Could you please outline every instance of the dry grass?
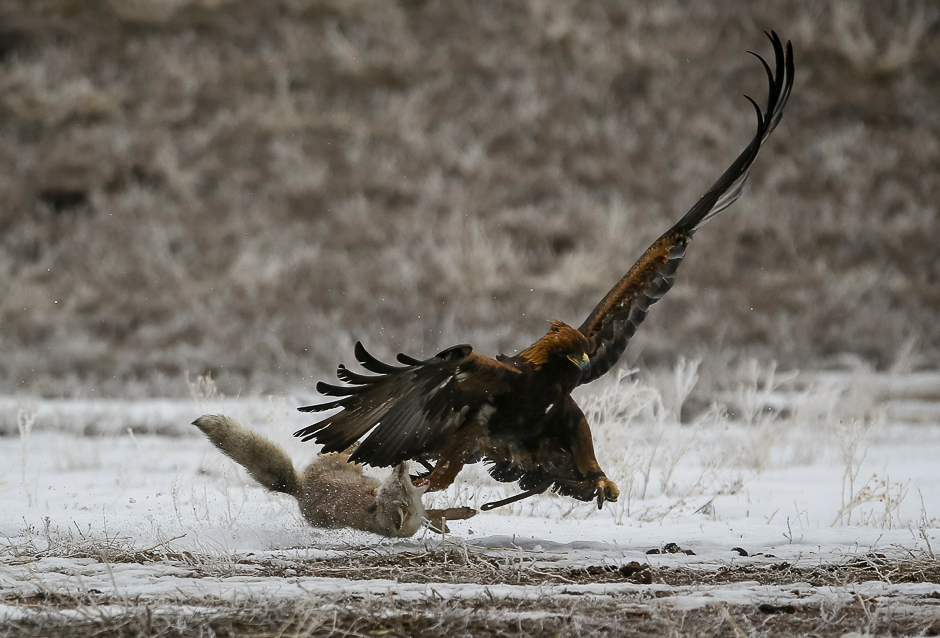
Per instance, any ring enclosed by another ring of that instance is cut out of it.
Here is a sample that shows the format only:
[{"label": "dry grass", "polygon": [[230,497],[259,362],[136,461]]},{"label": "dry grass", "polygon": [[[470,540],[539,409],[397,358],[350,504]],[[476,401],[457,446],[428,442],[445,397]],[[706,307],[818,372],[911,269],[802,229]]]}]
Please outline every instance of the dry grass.
[{"label": "dry grass", "polygon": [[809,635],[854,636],[871,629],[890,635],[934,635],[939,626],[920,613],[905,610],[878,609],[872,613],[867,602],[845,604],[800,606],[764,604],[741,607],[716,605],[675,614],[662,613],[655,601],[639,609],[633,600],[599,602],[590,597],[579,599],[521,601],[489,600],[482,596],[476,600],[455,602],[430,598],[405,605],[383,598],[362,599],[334,598],[278,603],[248,599],[236,607],[200,605],[199,610],[171,607],[155,610],[148,605],[134,604],[104,611],[84,608],[69,613],[50,611],[32,614],[29,620],[12,623],[0,630],[2,638],[45,636],[51,630],[66,631],[75,638],[139,636],[167,637],[208,635],[224,637],[272,638],[282,636],[336,637],[357,636],[423,637],[442,636],[647,636],[652,635],[737,637],[751,635]]},{"label": "dry grass", "polygon": [[[320,577],[362,580],[389,579],[402,583],[427,583],[429,594],[414,601],[393,595],[326,594],[319,591],[287,602],[243,596],[231,601],[206,597],[175,598],[170,605],[157,600],[132,600],[94,590],[74,594],[49,591],[4,597],[3,604],[22,607],[24,613],[3,624],[0,637],[39,636],[55,630],[68,631],[69,636],[179,636],[200,635],[279,636],[388,635],[393,636],[586,635],[713,635],[717,636],[797,634],[844,635],[851,630],[874,635],[933,635],[940,628],[931,612],[938,593],[886,599],[864,596],[853,586],[875,580],[887,583],[937,582],[937,562],[929,556],[911,556],[901,559],[872,554],[850,558],[840,563],[801,567],[782,562],[743,564],[715,569],[653,568],[637,564],[558,567],[541,560],[517,558],[518,551],[507,551],[505,558],[464,546],[446,544],[423,553],[365,554],[333,560],[276,560],[271,564],[242,556],[238,564],[258,576]],[[695,609],[674,610],[670,599],[695,592],[704,583],[721,587],[740,583],[787,587],[791,596],[778,603],[715,603]],[[434,594],[434,585],[461,583],[481,587],[477,595],[446,597]],[[525,584],[531,595],[514,596],[494,595],[489,587]],[[636,584],[610,592],[577,590],[578,584]],[[137,562],[179,560],[147,551],[133,555]],[[181,561],[195,578],[199,575],[198,562]],[[542,588],[555,588],[555,595],[535,594]],[[812,595],[815,590],[830,592],[823,598]]]},{"label": "dry grass", "polygon": [[211,372],[227,395],[300,386],[351,355],[350,342],[363,337],[379,355],[402,349],[420,355],[463,340],[490,354],[523,348],[555,317],[577,323],[650,241],[688,208],[743,146],[754,124],[742,92],[762,99],[762,70],[743,50],[766,51],[760,30],[773,28],[794,42],[798,76],[784,123],[757,162],[748,191],[734,210],[699,233],[674,291],[655,309],[628,354],[630,361],[670,365],[678,354],[716,359],[715,352],[744,352],[791,367],[820,364],[847,352],[885,369],[905,344],[917,343],[915,367],[940,355],[940,265],[937,256],[940,143],[938,10],[928,1],[814,3],[790,0],[772,6],[729,0],[700,3],[486,3],[199,0],[1,0],[0,10],[0,392],[178,394],[181,372]]}]

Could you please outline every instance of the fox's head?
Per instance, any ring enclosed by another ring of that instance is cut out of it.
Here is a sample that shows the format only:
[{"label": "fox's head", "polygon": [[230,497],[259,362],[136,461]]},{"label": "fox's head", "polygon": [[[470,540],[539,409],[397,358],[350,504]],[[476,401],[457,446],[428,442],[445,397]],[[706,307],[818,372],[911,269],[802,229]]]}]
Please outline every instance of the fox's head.
[{"label": "fox's head", "polygon": [[376,493],[376,516],[381,526],[393,537],[409,537],[414,535],[424,522],[426,513],[422,500],[422,496],[428,486],[418,488],[413,485],[409,475],[406,463],[401,463],[393,469],[392,474],[381,484]]}]

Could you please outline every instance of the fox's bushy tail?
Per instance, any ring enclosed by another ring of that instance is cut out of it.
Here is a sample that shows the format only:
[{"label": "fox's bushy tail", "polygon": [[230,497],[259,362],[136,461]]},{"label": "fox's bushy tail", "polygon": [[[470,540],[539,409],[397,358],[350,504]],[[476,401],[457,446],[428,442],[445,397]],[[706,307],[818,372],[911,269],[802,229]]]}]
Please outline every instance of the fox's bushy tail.
[{"label": "fox's bushy tail", "polygon": [[222,452],[241,465],[263,486],[270,491],[282,492],[296,497],[299,487],[298,476],[290,459],[280,447],[243,427],[233,420],[222,415],[206,415],[200,417],[193,422]]}]

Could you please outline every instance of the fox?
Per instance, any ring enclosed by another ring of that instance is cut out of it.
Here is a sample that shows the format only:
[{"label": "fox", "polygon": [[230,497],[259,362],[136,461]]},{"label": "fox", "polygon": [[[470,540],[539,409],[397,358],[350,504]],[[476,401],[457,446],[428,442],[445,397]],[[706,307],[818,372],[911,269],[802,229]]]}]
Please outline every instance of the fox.
[{"label": "fox", "polygon": [[440,510],[426,510],[421,499],[428,485],[414,486],[405,463],[398,464],[384,482],[364,474],[361,465],[349,462],[351,450],[318,455],[299,476],[291,460],[281,447],[223,415],[203,415],[193,422],[221,452],[246,469],[251,476],[269,491],[287,494],[297,499],[302,515],[312,526],[324,528],[352,528],[389,537],[411,537],[427,522],[432,530],[441,533],[448,532],[446,521],[471,518],[477,511],[469,507]]}]

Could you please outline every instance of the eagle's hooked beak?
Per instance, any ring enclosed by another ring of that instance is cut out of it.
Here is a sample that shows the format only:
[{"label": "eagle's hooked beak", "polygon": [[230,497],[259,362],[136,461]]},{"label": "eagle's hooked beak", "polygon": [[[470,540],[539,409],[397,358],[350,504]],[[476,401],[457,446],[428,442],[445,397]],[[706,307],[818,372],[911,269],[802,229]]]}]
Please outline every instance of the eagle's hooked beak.
[{"label": "eagle's hooked beak", "polygon": [[569,355],[568,358],[574,364],[579,367],[582,373],[582,376],[588,376],[590,372],[591,368],[590,360],[587,354],[583,354],[580,359],[573,355]]}]

